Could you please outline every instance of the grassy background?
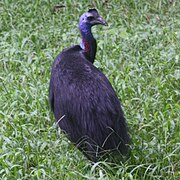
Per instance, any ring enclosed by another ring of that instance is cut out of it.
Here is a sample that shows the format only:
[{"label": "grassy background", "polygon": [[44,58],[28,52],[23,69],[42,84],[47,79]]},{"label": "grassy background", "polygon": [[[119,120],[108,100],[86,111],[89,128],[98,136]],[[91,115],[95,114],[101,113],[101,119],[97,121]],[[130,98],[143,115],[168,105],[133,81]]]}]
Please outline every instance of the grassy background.
[{"label": "grassy background", "polygon": [[[141,0],[134,0],[88,1],[78,2],[74,0],[61,1],[57,0],[38,0],[34,1],[26,0],[1,0],[0,5],[0,121],[0,179],[128,179],[180,179],[180,101],[179,91],[180,83],[180,64],[179,60],[180,52],[180,19],[178,11],[180,7],[178,1],[168,0]],[[58,140],[52,113],[50,113],[48,102],[48,90],[51,67],[56,56],[63,48],[80,42],[80,37],[78,29],[78,20],[80,15],[95,4],[100,13],[109,23],[109,27],[94,27],[93,31],[98,43],[98,48],[95,65],[107,75],[115,89],[122,103],[132,136],[132,154],[126,161],[118,164],[111,164],[107,162],[91,163],[62,135]],[[56,4],[65,5],[65,8],[60,8],[56,14],[52,10]]]}]

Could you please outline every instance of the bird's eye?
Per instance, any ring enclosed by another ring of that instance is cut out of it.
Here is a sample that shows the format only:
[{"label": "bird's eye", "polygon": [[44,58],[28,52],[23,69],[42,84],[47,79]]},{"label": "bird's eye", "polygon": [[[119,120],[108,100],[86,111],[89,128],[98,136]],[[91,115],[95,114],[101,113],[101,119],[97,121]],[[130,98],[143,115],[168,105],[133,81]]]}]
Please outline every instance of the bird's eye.
[{"label": "bird's eye", "polygon": [[87,17],[87,19],[91,21],[95,18],[93,16],[91,16]]}]

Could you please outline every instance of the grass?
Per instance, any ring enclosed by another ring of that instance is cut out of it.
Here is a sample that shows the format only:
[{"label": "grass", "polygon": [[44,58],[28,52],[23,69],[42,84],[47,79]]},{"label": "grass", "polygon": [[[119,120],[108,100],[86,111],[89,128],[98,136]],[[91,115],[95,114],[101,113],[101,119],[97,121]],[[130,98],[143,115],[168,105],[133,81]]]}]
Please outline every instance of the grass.
[{"label": "grass", "polygon": [[[2,0],[0,4],[0,92],[0,179],[101,179],[180,179],[180,97],[179,93],[180,81],[180,65],[179,61],[180,51],[180,39],[179,22],[180,18],[178,11],[180,4],[177,0],[139,1],[131,0],[93,1],[93,4],[89,1],[78,2],[73,0],[69,0],[62,2],[55,0],[22,1]],[[122,104],[129,126],[132,139],[132,153],[125,161],[118,164],[112,164],[105,161],[92,164],[68,141],[64,135],[60,134],[61,139],[57,139],[56,127],[54,123],[53,116],[50,112],[48,101],[48,90],[51,67],[56,56],[61,50],[73,44],[79,43],[80,39],[78,28],[78,19],[80,15],[95,3],[100,13],[108,23],[109,27],[94,27],[93,31],[98,43],[98,48],[95,65],[105,73],[114,87]],[[52,13],[53,7],[58,4],[66,5],[56,13]]]}]

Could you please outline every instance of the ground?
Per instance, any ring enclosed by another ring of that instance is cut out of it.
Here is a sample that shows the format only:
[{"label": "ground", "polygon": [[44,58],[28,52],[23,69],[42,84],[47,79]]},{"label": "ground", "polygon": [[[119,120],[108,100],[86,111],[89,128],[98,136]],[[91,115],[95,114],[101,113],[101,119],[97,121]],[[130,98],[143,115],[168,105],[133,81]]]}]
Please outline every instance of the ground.
[{"label": "ground", "polygon": [[[180,54],[180,39],[179,22],[180,18],[178,11],[180,4],[175,0],[141,1],[137,0],[86,1],[80,2],[73,0],[62,1],[52,0],[23,1],[1,0],[0,6],[0,95],[0,179],[114,179],[180,179],[180,118],[180,98],[179,94],[180,80],[179,58]],[[98,26],[93,28],[93,33],[97,40],[98,47],[95,65],[107,76],[115,89],[122,104],[132,137],[131,154],[122,162],[113,165],[107,161],[92,163],[85,158],[67,139],[62,133],[57,137],[56,127],[53,116],[50,110],[48,100],[48,89],[51,69],[53,61],[60,51],[67,47],[80,42],[80,36],[78,28],[79,16],[93,6],[98,9],[100,14],[108,23],[109,27],[102,27]]]}]

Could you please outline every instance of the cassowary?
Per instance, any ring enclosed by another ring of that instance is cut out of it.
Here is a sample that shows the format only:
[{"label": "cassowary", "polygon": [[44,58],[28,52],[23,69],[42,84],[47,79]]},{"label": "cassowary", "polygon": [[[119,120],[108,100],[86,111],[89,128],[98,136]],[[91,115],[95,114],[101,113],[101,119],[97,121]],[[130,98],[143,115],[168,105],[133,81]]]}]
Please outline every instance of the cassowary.
[{"label": "cassowary", "polygon": [[130,142],[126,123],[120,103],[116,94],[109,81],[103,73],[93,65],[96,53],[96,41],[93,36],[91,31],[91,27],[98,24],[107,25],[106,21],[101,17],[99,15],[97,9],[91,9],[80,17],[79,28],[82,36],[82,40],[81,44],[72,46],[62,51],[56,58],[53,65],[51,73],[49,92],[49,97],[51,108],[54,114],[56,121],[61,129],[66,133],[68,137],[85,155],[89,159],[95,162],[110,152],[117,152],[121,154],[126,154],[128,150],[128,145]]}]

